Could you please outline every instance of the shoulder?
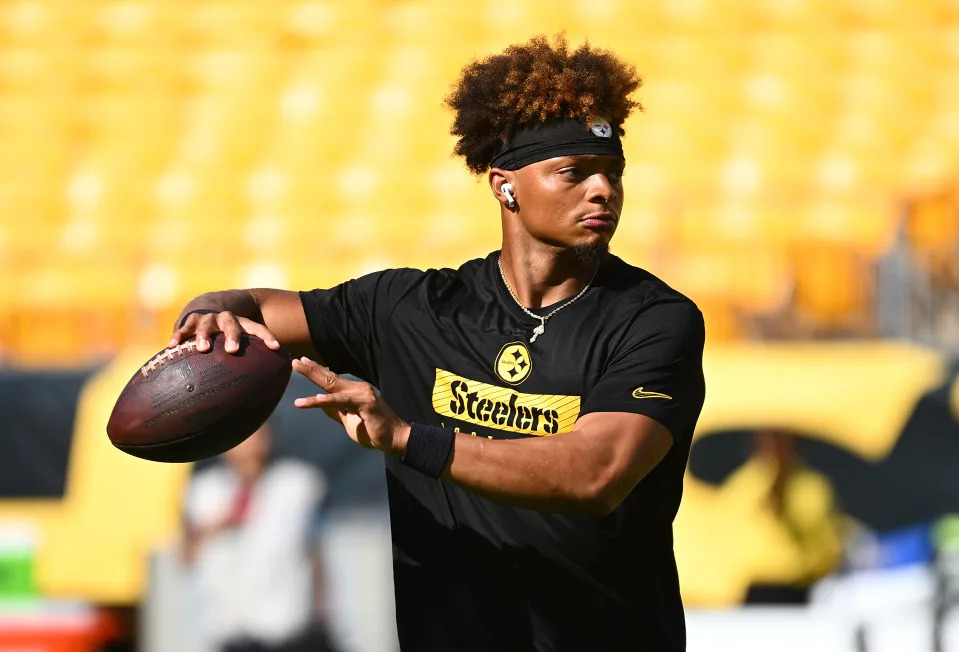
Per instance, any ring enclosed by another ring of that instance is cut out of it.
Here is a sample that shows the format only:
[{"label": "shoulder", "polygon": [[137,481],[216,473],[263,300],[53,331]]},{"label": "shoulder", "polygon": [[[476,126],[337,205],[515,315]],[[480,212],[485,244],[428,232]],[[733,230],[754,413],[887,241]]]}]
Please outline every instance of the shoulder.
[{"label": "shoulder", "polygon": [[703,329],[703,315],[694,301],[647,270],[629,264],[617,257],[611,255],[604,264],[598,284],[605,294],[604,303],[617,307],[616,311],[627,321],[631,322],[640,319],[646,323],[652,317],[663,326],[685,326],[693,331]]},{"label": "shoulder", "polygon": [[688,297],[669,285],[663,280],[646,270],[632,265],[615,256],[610,255],[603,265],[599,284],[608,291],[639,305],[650,305],[658,303],[680,303],[695,307],[695,303]]},{"label": "shoulder", "polygon": [[415,268],[394,268],[372,273],[358,280],[364,280],[368,283],[385,283],[390,285],[412,287],[420,285],[432,287],[475,282],[494,253],[488,257],[470,260],[455,268],[431,268],[423,270]]},{"label": "shoulder", "polygon": [[432,301],[441,300],[445,297],[460,294],[464,289],[483,285],[490,264],[495,265],[495,254],[491,254],[485,258],[479,258],[467,261],[456,268],[432,268],[425,270],[388,270],[394,274],[401,274],[406,281],[409,295],[419,294],[425,299]]},{"label": "shoulder", "polygon": [[491,254],[484,258],[478,258],[467,261],[456,268],[441,268],[429,269],[423,272],[425,278],[436,283],[468,283],[475,282],[481,275],[492,259],[495,266],[495,254]]}]

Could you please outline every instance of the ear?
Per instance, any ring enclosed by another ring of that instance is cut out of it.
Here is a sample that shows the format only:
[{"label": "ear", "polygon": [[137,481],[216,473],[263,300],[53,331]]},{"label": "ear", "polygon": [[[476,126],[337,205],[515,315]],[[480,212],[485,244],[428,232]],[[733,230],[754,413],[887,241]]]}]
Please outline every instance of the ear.
[{"label": "ear", "polygon": [[502,192],[502,186],[507,183],[513,185],[513,194],[515,198],[516,188],[515,175],[508,171],[496,168],[492,168],[488,174],[488,181],[493,194],[502,206],[510,210],[515,210],[515,203],[512,209],[509,205],[509,198]]}]

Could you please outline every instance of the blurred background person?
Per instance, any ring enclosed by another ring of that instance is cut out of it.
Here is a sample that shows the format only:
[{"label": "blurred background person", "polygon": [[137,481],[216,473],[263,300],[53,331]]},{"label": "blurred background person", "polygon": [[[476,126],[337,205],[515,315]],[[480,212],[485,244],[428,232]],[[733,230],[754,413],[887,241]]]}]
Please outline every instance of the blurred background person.
[{"label": "blurred background person", "polygon": [[749,587],[745,602],[755,604],[806,604],[810,588],[814,583],[836,570],[841,560],[843,549],[842,523],[829,479],[806,466],[796,452],[794,437],[788,432],[775,429],[766,429],[753,432],[751,456],[748,463],[732,476],[731,483],[742,483],[744,492],[752,495],[757,515],[767,529],[766,540],[778,548],[777,554],[768,556],[780,562],[763,570]]},{"label": "blurred background person", "polygon": [[291,459],[276,459],[271,454],[271,428],[265,425],[242,443],[222,456],[224,462],[199,470],[191,480],[186,499],[183,558],[193,568],[200,629],[209,646],[223,652],[321,652],[333,649],[327,638],[322,618],[323,602],[322,565],[313,536],[316,513],[324,492],[324,481],[313,466]]}]

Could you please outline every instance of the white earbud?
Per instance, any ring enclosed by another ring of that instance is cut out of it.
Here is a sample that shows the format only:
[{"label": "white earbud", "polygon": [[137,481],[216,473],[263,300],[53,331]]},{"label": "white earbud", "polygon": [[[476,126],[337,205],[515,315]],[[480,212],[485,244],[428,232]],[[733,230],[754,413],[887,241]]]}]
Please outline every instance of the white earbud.
[{"label": "white earbud", "polygon": [[501,191],[506,197],[508,201],[507,206],[512,209],[516,203],[514,198],[512,194],[512,187],[510,183],[504,183],[501,187]]}]

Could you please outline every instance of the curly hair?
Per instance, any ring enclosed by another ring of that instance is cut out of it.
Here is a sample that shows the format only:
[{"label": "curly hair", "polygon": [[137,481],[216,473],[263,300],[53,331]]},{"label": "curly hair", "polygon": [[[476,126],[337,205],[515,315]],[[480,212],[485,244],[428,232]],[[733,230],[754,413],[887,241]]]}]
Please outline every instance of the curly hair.
[{"label": "curly hair", "polygon": [[634,66],[623,61],[609,51],[593,48],[587,42],[571,52],[564,35],[557,35],[552,45],[545,36],[537,36],[523,44],[512,45],[502,52],[467,65],[444,102],[455,112],[451,133],[459,138],[453,153],[464,157],[469,169],[479,175],[487,170],[498,149],[522,127],[560,117],[580,118],[588,122],[599,117],[605,118],[623,136],[622,124],[634,108],[643,108],[629,96],[643,84]]}]

